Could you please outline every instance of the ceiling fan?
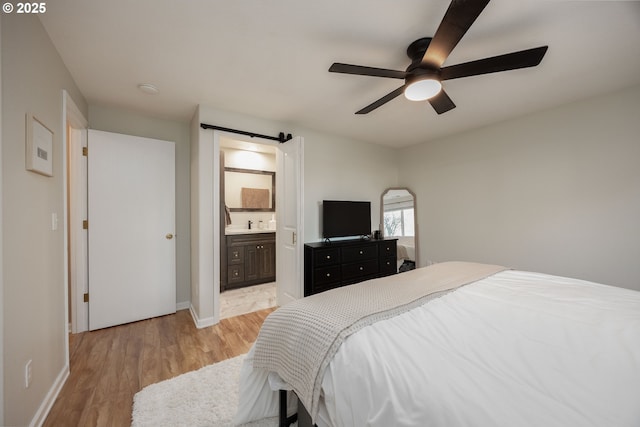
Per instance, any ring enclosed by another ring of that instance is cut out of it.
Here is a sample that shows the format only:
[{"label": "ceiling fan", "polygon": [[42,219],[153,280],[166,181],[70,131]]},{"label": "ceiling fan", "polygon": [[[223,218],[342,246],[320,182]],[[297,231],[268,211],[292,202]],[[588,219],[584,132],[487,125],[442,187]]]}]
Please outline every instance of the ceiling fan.
[{"label": "ceiling fan", "polygon": [[406,98],[417,101],[427,100],[439,115],[457,107],[441,86],[441,82],[446,80],[530,67],[539,65],[549,46],[543,46],[450,66],[443,67],[444,62],[490,0],[452,0],[433,38],[422,38],[411,43],[407,49],[407,54],[412,61],[405,71],[401,71],[340,63],[335,63],[329,68],[329,72],[400,79],[404,79],[405,84],[355,113],[365,115],[404,93]]}]

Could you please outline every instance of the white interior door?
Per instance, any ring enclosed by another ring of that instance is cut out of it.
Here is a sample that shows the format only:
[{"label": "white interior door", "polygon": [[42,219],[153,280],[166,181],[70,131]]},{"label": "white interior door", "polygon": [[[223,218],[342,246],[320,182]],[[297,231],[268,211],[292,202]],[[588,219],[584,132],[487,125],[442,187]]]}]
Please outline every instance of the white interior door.
[{"label": "white interior door", "polygon": [[175,144],[171,142],[91,130],[88,139],[88,198],[89,302],[89,329],[93,330],[176,312],[175,234]]},{"label": "white interior door", "polygon": [[276,236],[277,240],[276,259],[276,268],[277,304],[281,306],[303,296],[303,272],[302,257],[303,239],[301,233],[303,226],[303,139],[298,136],[285,143],[279,145],[277,155],[277,172],[276,177],[278,190],[276,203],[277,225]]}]

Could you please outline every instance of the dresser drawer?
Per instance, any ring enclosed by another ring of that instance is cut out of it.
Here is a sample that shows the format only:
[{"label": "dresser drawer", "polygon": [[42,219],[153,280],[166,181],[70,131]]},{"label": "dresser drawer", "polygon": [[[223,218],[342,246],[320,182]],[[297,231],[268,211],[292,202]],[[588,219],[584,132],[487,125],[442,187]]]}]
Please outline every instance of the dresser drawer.
[{"label": "dresser drawer", "polygon": [[316,250],[314,254],[314,264],[318,267],[340,263],[340,248],[328,248],[324,249]]},{"label": "dresser drawer", "polygon": [[396,258],[397,254],[397,245],[395,240],[393,241],[385,241],[380,244],[380,252],[381,250],[380,257],[382,258],[391,257]]},{"label": "dresser drawer", "polygon": [[329,284],[334,283],[340,282],[342,280],[341,273],[341,265],[333,265],[335,266],[324,267],[315,269],[314,274],[314,278],[315,284],[321,286]]},{"label": "dresser drawer", "polygon": [[374,244],[369,244],[369,245],[346,247],[342,249],[342,263],[350,262],[354,262],[364,260],[374,259],[378,257],[378,245]]},{"label": "dresser drawer", "polygon": [[391,258],[385,258],[380,260],[380,273],[386,275],[393,274],[397,273],[397,261],[395,257]]},{"label": "dresser drawer", "polygon": [[365,260],[361,262],[346,264],[342,265],[342,274],[344,280],[357,277],[366,276],[377,274],[379,270],[378,262],[377,258],[372,260]]}]

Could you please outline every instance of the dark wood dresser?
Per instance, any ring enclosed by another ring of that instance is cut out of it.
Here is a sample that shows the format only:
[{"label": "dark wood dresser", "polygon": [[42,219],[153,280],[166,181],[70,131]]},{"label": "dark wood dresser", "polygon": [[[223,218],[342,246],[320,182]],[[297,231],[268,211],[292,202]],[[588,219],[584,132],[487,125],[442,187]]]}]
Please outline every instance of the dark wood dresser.
[{"label": "dark wood dresser", "polygon": [[304,297],[331,289],[356,283],[366,280],[391,275],[397,273],[397,239],[367,240],[351,240],[337,241],[329,243],[323,242],[309,243],[304,245]]}]

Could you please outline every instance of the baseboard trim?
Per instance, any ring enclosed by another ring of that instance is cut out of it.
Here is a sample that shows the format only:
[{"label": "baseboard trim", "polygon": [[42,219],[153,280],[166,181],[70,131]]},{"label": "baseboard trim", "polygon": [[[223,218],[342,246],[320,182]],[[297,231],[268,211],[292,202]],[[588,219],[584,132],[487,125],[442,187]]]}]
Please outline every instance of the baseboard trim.
[{"label": "baseboard trim", "polygon": [[39,427],[43,425],[54,403],[70,374],[68,363],[62,369],[37,411],[29,426],[32,427]]},{"label": "baseboard trim", "polygon": [[192,304],[189,308],[189,310],[196,327],[200,329],[207,327],[212,326],[218,323],[218,321],[213,317],[205,318],[200,320],[196,313]]},{"label": "baseboard trim", "polygon": [[178,302],[176,305],[176,311],[190,309],[191,305],[190,301],[185,301],[183,302]]}]

